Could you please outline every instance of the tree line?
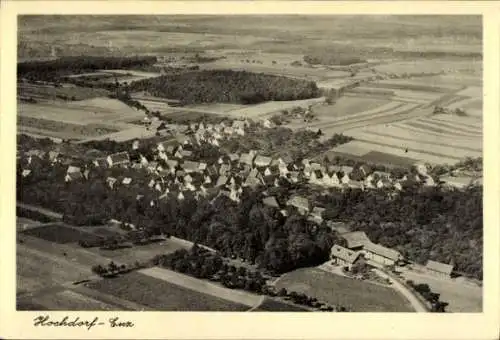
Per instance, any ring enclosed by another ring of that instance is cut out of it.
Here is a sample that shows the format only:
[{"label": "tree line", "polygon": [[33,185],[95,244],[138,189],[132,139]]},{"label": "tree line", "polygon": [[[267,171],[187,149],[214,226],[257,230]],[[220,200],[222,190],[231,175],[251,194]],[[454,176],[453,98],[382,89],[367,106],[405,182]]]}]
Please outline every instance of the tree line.
[{"label": "tree line", "polygon": [[214,102],[252,104],[273,100],[280,101],[315,98],[320,96],[320,92],[315,82],[279,76],[244,71],[222,70],[205,70],[203,71],[194,71],[177,74],[164,75],[156,78],[145,79],[133,82],[129,86],[131,91],[147,91],[155,96],[180,100],[185,104],[206,103]]},{"label": "tree line", "polygon": [[153,56],[112,57],[102,56],[69,56],[59,58],[54,60],[36,61],[32,61],[22,62],[17,64],[17,74],[19,79],[24,78],[35,81],[39,80],[48,81],[58,81],[60,77],[69,75],[95,71],[101,69],[120,69],[131,68],[150,65],[156,63],[157,59]]}]

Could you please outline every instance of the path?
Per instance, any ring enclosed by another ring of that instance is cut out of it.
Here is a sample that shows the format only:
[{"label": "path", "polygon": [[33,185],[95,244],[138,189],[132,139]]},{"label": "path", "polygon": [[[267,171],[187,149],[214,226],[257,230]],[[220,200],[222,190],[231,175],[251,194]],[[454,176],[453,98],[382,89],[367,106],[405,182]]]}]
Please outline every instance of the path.
[{"label": "path", "polygon": [[389,279],[392,284],[392,287],[401,293],[409,301],[416,312],[424,313],[427,312],[426,306],[409,290],[406,287],[396,280],[395,280],[387,274],[378,269],[373,269],[377,274],[383,278]]},{"label": "path", "polygon": [[52,211],[50,210],[35,206],[32,205],[19,202],[16,202],[16,207],[19,208],[37,212],[42,214],[48,217],[59,220],[63,218],[63,215]]}]

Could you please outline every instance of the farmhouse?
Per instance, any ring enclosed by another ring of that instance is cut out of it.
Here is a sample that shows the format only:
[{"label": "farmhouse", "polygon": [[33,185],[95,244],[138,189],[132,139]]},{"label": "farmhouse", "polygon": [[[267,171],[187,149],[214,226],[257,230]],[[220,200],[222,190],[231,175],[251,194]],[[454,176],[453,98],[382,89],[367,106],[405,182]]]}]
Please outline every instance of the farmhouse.
[{"label": "farmhouse", "polygon": [[370,240],[364,232],[360,231],[354,231],[356,232],[352,232],[346,233],[341,235],[341,237],[345,239],[347,243],[347,248],[351,249],[352,250],[361,250],[364,246],[364,245],[372,242]]},{"label": "farmhouse", "polygon": [[343,247],[339,245],[334,245],[331,249],[330,255],[333,264],[341,266],[347,266],[350,271],[353,265],[360,257],[362,253],[358,251],[353,251],[349,249]]},{"label": "farmhouse", "polygon": [[426,265],[426,267],[425,267],[428,272],[433,274],[437,276],[449,278],[453,270],[453,266],[439,262],[429,260]]},{"label": "farmhouse", "polygon": [[110,167],[122,165],[128,165],[130,162],[130,158],[128,153],[126,152],[120,152],[108,156],[107,159],[108,164]]},{"label": "farmhouse", "polygon": [[403,258],[401,254],[397,251],[383,246],[375,243],[369,242],[364,245],[363,252],[365,255],[366,259],[371,260],[379,264],[386,265],[393,265]]}]

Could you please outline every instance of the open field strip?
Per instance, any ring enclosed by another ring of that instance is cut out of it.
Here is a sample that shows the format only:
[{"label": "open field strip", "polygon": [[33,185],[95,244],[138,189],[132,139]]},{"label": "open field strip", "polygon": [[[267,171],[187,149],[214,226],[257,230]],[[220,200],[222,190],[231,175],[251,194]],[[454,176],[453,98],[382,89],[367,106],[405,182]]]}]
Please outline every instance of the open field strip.
[{"label": "open field strip", "polygon": [[461,138],[465,137],[466,138],[478,138],[478,134],[474,134],[459,132],[452,130],[448,129],[444,129],[435,125],[431,123],[424,123],[411,120],[412,121],[407,121],[403,124],[413,128],[416,128],[433,133],[441,134],[446,135],[453,136]]},{"label": "open field strip", "polygon": [[123,69],[108,69],[106,70],[99,70],[98,72],[104,73],[107,74],[119,74],[126,75],[130,74],[134,76],[148,78],[157,77],[161,76],[161,73],[157,72],[150,72],[133,70]]},{"label": "open field strip", "polygon": [[333,121],[327,125],[323,123],[311,124],[311,126],[315,126],[322,127],[319,125],[323,125],[323,127],[327,127],[344,125],[353,123],[357,123],[369,121],[382,117],[386,117],[415,109],[419,106],[418,104],[406,103],[402,103],[396,102],[399,104],[394,108],[382,111],[370,113],[356,114],[349,116],[340,118]]},{"label": "open field strip", "polygon": [[148,130],[144,127],[140,126],[135,126],[128,129],[108,134],[103,135],[96,137],[91,137],[83,139],[75,143],[78,144],[85,143],[90,141],[99,140],[104,140],[108,139],[120,142],[126,141],[134,139],[145,139],[150,138],[155,136],[156,132],[155,130]]},{"label": "open field strip", "polygon": [[430,101],[426,99],[418,98],[407,97],[399,96],[393,96],[395,97],[390,97],[391,100],[396,100],[401,102],[419,104],[428,104]]},{"label": "open field strip", "polygon": [[167,113],[175,111],[177,109],[168,105],[167,103],[158,101],[147,100],[141,99],[137,99],[139,103],[143,105],[150,111],[159,111],[162,113]]},{"label": "open field strip", "polygon": [[371,86],[384,88],[406,90],[410,90],[439,93],[445,93],[460,90],[461,86],[445,84],[440,84],[436,85],[431,82],[419,80],[421,82],[415,81],[415,78],[411,79],[386,79],[370,83],[368,84]]},{"label": "open field strip", "polygon": [[465,96],[475,98],[481,98],[483,94],[482,87],[476,86],[470,86],[466,88],[458,92],[457,91],[457,95]]},{"label": "open field strip", "polygon": [[349,131],[349,135],[354,136],[361,133],[363,135],[367,134],[381,137],[396,138],[402,141],[406,141],[424,143],[447,146],[455,148],[459,148],[471,151],[482,151],[482,139],[472,140],[465,140],[443,136],[431,136],[425,133],[418,133],[390,125],[375,125],[357,131],[353,130]]},{"label": "open field strip", "polygon": [[208,111],[225,113],[233,111],[242,109],[246,107],[246,105],[239,104],[223,103],[209,103],[205,104],[201,104],[187,105],[184,108],[192,109],[202,111]]},{"label": "open field strip", "polygon": [[[363,111],[346,116],[334,117],[331,123],[338,123],[359,120],[357,119],[362,119],[368,117],[372,117],[383,114],[384,116],[387,112],[391,112],[395,110],[403,107],[410,104],[394,101],[392,101],[384,105],[369,110]],[[324,124],[323,122],[319,123],[310,124],[310,126],[317,126],[319,127]]]},{"label": "open field strip", "polygon": [[202,280],[166,269],[157,267],[154,267],[145,269],[139,271],[146,275],[178,285],[204,294],[208,294],[213,296],[251,307],[261,303],[261,296],[242,291],[229,289],[207,281]]},{"label": "open field strip", "polygon": [[131,311],[153,311],[153,309],[139,303],[134,302],[124,299],[118,297],[114,295],[105,293],[91,288],[87,287],[88,283],[84,283],[71,287],[70,289],[83,295],[113,306],[118,307],[114,310]]},{"label": "open field strip", "polygon": [[19,125],[18,124],[17,129],[19,133],[24,134],[35,136],[39,138],[48,138],[71,139],[82,139],[87,137],[73,133],[67,132],[62,132],[52,131]]},{"label": "open field strip", "polygon": [[411,107],[409,109],[403,110],[399,109],[397,112],[393,112],[389,114],[385,114],[363,118],[354,121],[342,122],[336,124],[334,123],[325,123],[320,127],[325,136],[331,134],[340,132],[344,133],[349,130],[364,127],[370,125],[388,124],[400,121],[405,121],[417,117],[422,117],[430,115],[432,111],[426,109]]},{"label": "open field strip", "polygon": [[61,254],[60,258],[18,243],[16,246],[17,285],[17,291],[32,291],[64,283],[64,282],[81,280],[91,275],[90,267],[85,267],[66,260]]},{"label": "open field strip", "polygon": [[50,310],[69,311],[67,310],[80,311],[107,311],[118,310],[118,308],[108,304],[80,294],[70,290],[65,290],[52,294],[46,294],[41,296],[37,296],[32,299],[33,302],[44,306]]},{"label": "open field strip", "polygon": [[388,105],[390,101],[386,99],[372,98],[367,98],[363,96],[344,96],[337,99],[333,105],[318,105],[312,108],[315,115],[322,118],[327,117],[338,117],[349,116],[353,114],[375,109]]},{"label": "open field strip", "polygon": [[480,131],[482,131],[483,122],[482,119],[479,119],[475,117],[459,116],[444,114],[437,114],[439,115],[434,115],[433,114],[432,119],[436,120],[445,121],[451,123],[458,123],[460,127],[461,126],[468,126],[473,127],[479,130]]},{"label": "open field strip", "polygon": [[229,115],[236,118],[242,117],[251,119],[264,116],[271,113],[275,113],[285,109],[288,110],[298,106],[305,107],[316,104],[325,102],[324,96],[319,98],[314,98],[301,100],[289,101],[271,101],[260,104],[255,105],[247,106],[241,109],[233,110],[226,113]]},{"label": "open field strip", "polygon": [[[38,252],[39,255],[56,260],[60,260],[75,266],[80,267],[90,274],[91,274],[90,270],[92,265],[99,264],[106,264],[110,262],[111,258],[95,253],[90,250],[81,247],[73,243],[71,244],[58,244],[33,237],[23,235],[20,239],[22,238],[24,246],[28,247],[33,250]],[[115,261],[116,263],[122,264],[125,262]],[[67,256],[63,256],[65,252]]]},{"label": "open field strip", "polygon": [[437,127],[445,129],[449,129],[452,132],[456,132],[481,136],[482,132],[482,128],[478,126],[474,126],[465,124],[459,121],[459,117],[456,117],[455,121],[450,121],[434,116],[430,117],[426,117],[420,118],[415,119],[416,122],[427,124],[432,124]]},{"label": "open field strip", "polygon": [[414,133],[426,134],[433,137],[430,138],[438,138],[438,139],[443,137],[448,138],[454,138],[454,139],[458,138],[464,141],[468,141],[472,143],[479,137],[475,136],[466,136],[446,133],[445,131],[437,129],[433,129],[432,131],[427,127],[417,127],[408,124],[413,121],[409,120],[408,121],[404,121],[392,123],[391,125],[398,128]]},{"label": "open field strip", "polygon": [[483,116],[483,112],[482,109],[467,109],[466,111],[468,116],[477,118],[481,118],[481,120]]},{"label": "open field strip", "polygon": [[249,307],[245,305],[239,304],[196,291],[159,279],[137,272],[132,272],[125,275],[114,278],[95,281],[86,284],[87,287],[127,300],[144,305],[158,311],[246,311]]},{"label": "open field strip", "polygon": [[[405,149],[387,145],[383,145],[374,143],[370,141],[369,142],[363,141],[354,140],[346,144],[351,144],[360,149],[366,149],[368,154],[369,151],[375,151],[392,155],[402,157],[413,159],[430,163],[435,164],[440,164],[444,163],[451,164],[455,164],[461,158],[456,158],[449,155],[447,156],[437,156],[429,154],[411,150],[409,148],[408,152],[405,152]],[[335,148],[331,151],[338,152],[348,153],[349,152],[344,152],[342,148]]]},{"label": "open field strip", "polygon": [[412,312],[413,310],[410,304],[405,298],[392,288],[353,279],[331,273],[315,268],[303,268],[284,274],[276,284],[277,289],[285,288],[289,291],[293,291],[316,297],[321,300],[333,305],[340,305],[354,308],[354,312]]},{"label": "open field strip", "polygon": [[483,106],[483,99],[481,98],[470,98],[472,99],[468,102],[464,104],[465,103],[461,103],[461,107],[466,110],[471,109],[478,110],[482,110]]},{"label": "open field strip", "polygon": [[447,106],[447,108],[452,109],[462,108],[464,109],[468,106],[476,104],[479,101],[481,104],[481,106],[477,107],[475,107],[479,109],[482,108],[482,100],[479,98],[464,98],[464,99],[450,104],[450,105]]},{"label": "open field strip", "polygon": [[191,248],[170,238],[166,240],[145,245],[136,245],[131,248],[127,248],[112,250],[108,250],[96,248],[89,249],[88,251],[103,257],[111,259],[116,262],[123,263],[133,263],[136,261],[147,262],[157,255],[169,254],[177,250],[184,249],[188,250]]},{"label": "open field strip", "polygon": [[361,143],[355,143],[355,141],[351,141],[351,142],[346,143],[332,149],[336,152],[349,154],[352,155],[360,157],[364,155],[370,151],[371,150],[364,145],[359,144]]},{"label": "open field strip", "polygon": [[394,90],[394,97],[411,98],[420,100],[424,100],[430,102],[439,98],[443,96],[443,94],[441,93],[437,93],[418,91],[406,90],[402,90],[396,89],[398,90]]},{"label": "open field strip", "polygon": [[480,157],[482,152],[479,150],[464,149],[451,146],[446,146],[439,143],[435,144],[423,141],[405,140],[395,137],[389,137],[371,134],[362,130],[351,131],[346,134],[352,136],[357,140],[377,144],[379,145],[405,149],[435,156],[447,156],[451,158]]}]

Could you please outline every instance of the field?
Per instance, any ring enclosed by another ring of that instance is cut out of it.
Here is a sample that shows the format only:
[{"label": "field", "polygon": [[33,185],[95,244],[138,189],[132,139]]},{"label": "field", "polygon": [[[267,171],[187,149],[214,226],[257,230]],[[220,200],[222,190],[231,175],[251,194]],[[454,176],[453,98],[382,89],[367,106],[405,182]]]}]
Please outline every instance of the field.
[{"label": "field", "polygon": [[90,267],[86,267],[78,265],[71,261],[61,256],[53,256],[37,249],[18,243],[16,251],[17,281],[17,292],[20,293],[38,291],[36,290],[45,289],[68,282],[81,280],[91,275]]},{"label": "field", "polygon": [[[62,138],[81,139],[92,138],[104,138],[108,135],[120,134],[124,130],[132,129],[135,126],[124,123],[128,120],[142,118],[144,117],[144,113],[131,108],[116,99],[104,98],[102,97],[72,102],[28,103],[18,103],[18,130],[22,132],[34,133],[38,135]],[[132,139],[139,133],[135,130]]]},{"label": "field", "polygon": [[26,98],[32,98],[38,101],[62,99],[67,97],[67,100],[82,100],[97,97],[107,96],[109,92],[103,89],[88,88],[76,87],[72,86],[56,87],[45,85],[22,83],[17,84],[17,95]]},{"label": "field", "polygon": [[375,110],[391,102],[385,99],[379,98],[363,97],[343,96],[336,100],[333,105],[318,105],[313,108],[313,112],[317,117],[326,119],[329,118],[335,118],[348,116],[365,111]]},{"label": "field", "polygon": [[293,291],[316,297],[320,300],[324,301],[332,305],[350,306],[356,312],[408,312],[412,311],[410,304],[392,288],[386,287],[344,277],[317,269],[308,268],[306,269],[300,269],[286,274],[277,281],[276,285],[277,289],[286,288],[288,292]]},{"label": "field", "polygon": [[30,300],[38,305],[44,306],[51,311],[66,311],[70,310],[75,311],[113,311],[120,310],[120,308],[89,297],[69,289],[51,294],[47,294],[36,296]]},{"label": "field", "polygon": [[216,284],[195,278],[163,268],[154,267],[146,269],[140,271],[142,274],[174,284],[194,291],[212,296],[250,307],[259,305],[261,301],[261,296],[237,290],[232,290]]},{"label": "field", "polygon": [[307,312],[308,310],[292,303],[287,303],[283,302],[273,299],[269,298],[265,298],[263,302],[255,309],[252,311],[257,312]]},{"label": "field", "polygon": [[73,243],[77,242],[81,240],[91,242],[101,238],[96,235],[91,233],[83,230],[76,227],[71,227],[58,224],[54,224],[52,225],[44,226],[27,230],[23,232],[23,234],[40,238],[47,241],[58,243]]},{"label": "field", "polygon": [[135,272],[116,278],[97,281],[87,284],[88,287],[104,293],[113,295],[119,298],[142,304],[159,311],[244,311],[248,309],[247,306],[235,303],[191,290],[166,281],[139,273]]},{"label": "field", "polygon": [[472,284],[459,282],[456,280],[437,278],[423,273],[419,273],[415,271],[403,271],[403,276],[408,280],[412,280],[417,283],[425,283],[429,285],[432,291],[440,294],[441,296],[440,300],[449,303],[446,311],[455,312],[466,312],[473,313],[482,311],[482,288]]}]

